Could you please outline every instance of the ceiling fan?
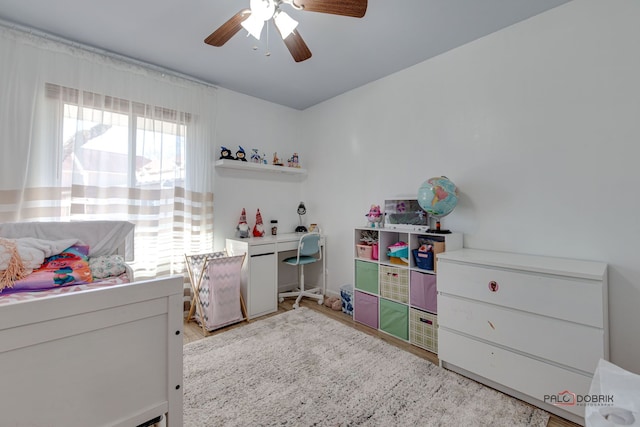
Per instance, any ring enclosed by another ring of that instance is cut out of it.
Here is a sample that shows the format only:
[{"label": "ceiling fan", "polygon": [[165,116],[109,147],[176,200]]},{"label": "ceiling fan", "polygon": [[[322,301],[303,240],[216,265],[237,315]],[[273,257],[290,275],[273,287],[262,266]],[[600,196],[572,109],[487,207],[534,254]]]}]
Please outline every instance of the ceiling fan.
[{"label": "ceiling fan", "polygon": [[286,46],[296,62],[301,62],[312,57],[311,52],[296,29],[298,23],[280,8],[283,4],[287,4],[297,10],[316,12],[353,17],[360,18],[365,15],[367,7],[367,0],[250,0],[250,8],[241,10],[232,17],[205,39],[206,44],[221,47],[243,27],[253,36],[259,40],[265,22],[272,19]]}]

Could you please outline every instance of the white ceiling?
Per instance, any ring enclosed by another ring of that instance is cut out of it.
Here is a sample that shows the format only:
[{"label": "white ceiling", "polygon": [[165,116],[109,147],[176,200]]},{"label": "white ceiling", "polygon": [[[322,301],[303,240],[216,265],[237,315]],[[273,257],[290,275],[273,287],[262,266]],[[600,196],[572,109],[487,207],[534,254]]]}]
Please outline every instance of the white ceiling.
[{"label": "white ceiling", "polygon": [[304,109],[330,98],[415,64],[562,4],[571,0],[370,0],[365,17],[360,19],[312,12],[297,11],[286,5],[282,8],[299,22],[298,31],[314,55],[308,60],[300,63],[294,61],[273,27],[269,27],[268,44],[265,30],[259,42],[241,31],[222,47],[213,47],[203,43],[203,39],[241,9],[249,7],[249,0],[113,0],[100,2],[83,0],[0,0],[0,17],[6,25],[16,24],[165,68],[232,90],[297,109]]}]

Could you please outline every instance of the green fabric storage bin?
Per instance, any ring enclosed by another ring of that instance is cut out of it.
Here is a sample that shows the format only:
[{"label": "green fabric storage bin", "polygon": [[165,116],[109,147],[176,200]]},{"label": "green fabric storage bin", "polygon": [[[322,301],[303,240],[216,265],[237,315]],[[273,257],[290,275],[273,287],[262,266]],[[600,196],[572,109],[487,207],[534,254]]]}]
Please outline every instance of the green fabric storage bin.
[{"label": "green fabric storage bin", "polygon": [[404,340],[408,340],[408,315],[409,311],[407,306],[403,304],[381,298],[380,297],[379,302],[380,315],[379,318],[379,328],[388,333]]},{"label": "green fabric storage bin", "polygon": [[355,287],[368,293],[378,294],[378,264],[376,263],[356,260],[355,273]]}]

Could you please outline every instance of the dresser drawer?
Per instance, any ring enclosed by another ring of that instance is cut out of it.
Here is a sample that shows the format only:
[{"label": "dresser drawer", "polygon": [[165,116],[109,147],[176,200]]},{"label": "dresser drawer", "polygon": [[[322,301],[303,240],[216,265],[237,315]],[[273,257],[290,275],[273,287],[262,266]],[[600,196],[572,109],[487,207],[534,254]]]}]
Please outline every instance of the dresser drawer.
[{"label": "dresser drawer", "polygon": [[583,371],[587,375],[592,375],[600,358],[605,358],[603,350],[604,338],[603,330],[587,326],[524,312],[512,310],[488,304],[440,294],[438,303],[440,308],[439,325],[462,333],[547,360]]},{"label": "dresser drawer", "polygon": [[489,268],[471,264],[464,264],[441,259],[438,262],[438,293],[458,296],[524,311],[530,312],[600,328],[604,327],[603,287],[601,281],[578,278],[571,278],[546,274],[497,268]]},{"label": "dresser drawer", "polygon": [[[488,344],[455,333],[441,327],[438,332],[439,348],[439,358],[445,368],[451,364],[501,385],[525,394],[544,403],[544,395],[555,395],[567,390],[573,393],[584,395],[588,394],[591,381],[591,376],[584,375]],[[584,406],[563,406],[562,409],[584,418]]]}]

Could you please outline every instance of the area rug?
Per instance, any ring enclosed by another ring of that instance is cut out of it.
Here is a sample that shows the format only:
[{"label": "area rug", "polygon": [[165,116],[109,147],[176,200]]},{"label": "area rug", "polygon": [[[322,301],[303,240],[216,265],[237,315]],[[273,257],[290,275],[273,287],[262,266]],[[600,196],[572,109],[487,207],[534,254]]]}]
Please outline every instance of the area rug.
[{"label": "area rug", "polygon": [[419,357],[312,310],[303,307],[184,345],[184,423],[185,427],[238,426],[470,426],[546,427],[549,417],[547,413],[431,363]]}]

